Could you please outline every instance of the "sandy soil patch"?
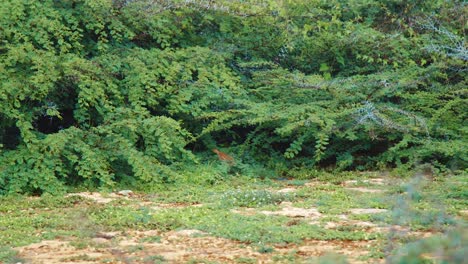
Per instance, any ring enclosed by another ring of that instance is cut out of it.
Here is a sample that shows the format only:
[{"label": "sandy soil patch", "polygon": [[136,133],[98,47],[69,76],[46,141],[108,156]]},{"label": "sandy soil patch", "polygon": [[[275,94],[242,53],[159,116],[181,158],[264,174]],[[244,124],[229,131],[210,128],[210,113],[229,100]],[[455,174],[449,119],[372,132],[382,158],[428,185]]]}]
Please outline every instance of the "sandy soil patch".
[{"label": "sandy soil patch", "polygon": [[324,185],[324,183],[319,181],[310,181],[306,183],[305,182],[304,186],[309,187],[313,187],[317,186]]},{"label": "sandy soil patch", "polygon": [[[345,241],[331,240],[327,241],[317,240],[306,240],[300,245],[296,248],[296,254],[306,258],[321,256],[327,253],[336,253],[347,256],[348,263],[356,264],[365,263],[369,263],[369,261],[362,261],[358,259],[361,257],[367,255],[374,242],[370,241]],[[372,260],[371,263],[379,263],[378,261]]]},{"label": "sandy soil patch", "polygon": [[203,235],[207,235],[208,233],[199,230],[193,229],[185,229],[187,230],[183,230],[175,231],[176,236],[186,236]]},{"label": "sandy soil patch", "polygon": [[[163,259],[168,263],[185,263],[196,259],[221,263],[237,263],[240,258],[248,258],[258,263],[275,263],[273,257],[283,256],[287,257],[293,255],[298,261],[320,256],[332,252],[345,255],[350,263],[380,263],[374,260],[361,261],[360,257],[367,255],[378,241],[346,241],[306,240],[297,244],[287,244],[265,245],[273,247],[274,251],[270,253],[262,253],[258,252],[259,245],[246,243],[213,236],[200,230],[188,229],[184,230],[165,232],[158,230],[139,231],[129,230],[118,232],[98,232],[92,237],[84,240],[84,244],[76,248],[72,246],[77,244],[64,240],[49,240],[27,246],[16,248],[19,252],[19,257],[25,259],[25,263],[39,264],[76,263],[80,264],[95,263],[154,263],[154,260]],[[292,224],[306,220],[311,224],[318,225],[328,229],[339,229],[343,227],[349,227],[353,230],[364,230],[369,233],[384,233],[390,237],[403,237],[412,236],[421,238],[431,236],[435,232],[415,232],[406,227],[349,219],[352,214],[371,214],[389,212],[385,209],[371,208],[357,208],[351,209],[345,214],[333,216],[328,222],[320,221],[327,215],[322,215],[317,208],[297,208],[290,202],[282,202],[277,211],[261,211],[257,208],[243,208],[230,210],[232,212],[247,215],[263,214],[268,215],[281,215],[289,217]],[[71,194],[67,196],[79,196],[103,204],[119,199],[132,200],[131,206],[144,206],[156,210],[171,208],[198,207],[205,205],[197,203],[160,203],[138,197],[128,190],[117,192],[103,195],[96,192],[87,192]],[[385,190],[357,186],[362,183],[367,183],[375,185],[385,185],[383,178],[358,181],[345,181],[342,186],[347,189],[362,192],[381,192]],[[291,193],[301,188],[289,186],[274,192],[283,193]],[[325,184],[312,181],[304,185],[309,187]],[[465,218],[468,214],[468,210],[463,210],[458,213]]]},{"label": "sandy soil patch", "polygon": [[385,209],[369,208],[367,209],[358,208],[354,209],[351,209],[349,210],[351,214],[370,214],[383,213],[388,211],[389,210]]},{"label": "sandy soil patch", "polygon": [[[329,229],[336,229],[345,226],[352,226],[359,227],[363,229],[369,229],[375,227],[377,227],[377,224],[371,222],[354,220],[345,220],[347,221],[333,222],[326,222],[323,226],[324,228]],[[310,222],[310,224],[318,225],[322,225],[318,222],[312,221],[314,222]]]},{"label": "sandy soil patch", "polygon": [[409,227],[407,227],[396,225],[387,225],[381,226],[375,223],[365,221],[353,220],[349,219],[345,221],[333,222],[320,223],[319,221],[313,221],[308,224],[319,225],[327,229],[337,229],[345,227],[352,227],[355,229],[359,229],[364,230],[369,233],[383,233],[393,237],[407,237],[426,238],[432,236],[438,232],[424,231],[411,231]]},{"label": "sandy soil patch", "polygon": [[299,217],[311,219],[317,219],[323,216],[316,208],[303,208],[293,207],[291,202],[282,202],[281,205],[282,206],[281,210],[273,211],[258,211],[254,208],[233,209],[231,212],[240,214],[245,215],[254,215],[258,213],[269,215],[279,215],[291,217],[295,218]]},{"label": "sandy soil patch", "polygon": [[386,233],[393,237],[413,237],[421,239],[422,238],[427,238],[434,235],[438,233],[439,232],[431,231],[412,231],[409,226],[392,225],[389,225],[385,226],[379,226],[369,229],[369,232],[373,232]]},{"label": "sandy soil patch", "polygon": [[98,260],[108,257],[112,257],[112,255],[105,251],[94,250],[90,251],[88,248],[78,249],[68,244],[70,243],[66,241],[52,240],[47,240],[41,242],[22,247],[17,248],[20,257],[28,261],[25,263],[40,264],[54,264],[71,262],[83,264],[92,263],[97,263]]},{"label": "sandy soil patch", "polygon": [[293,207],[291,202],[284,202],[280,204],[283,205],[282,209],[277,211],[260,211],[260,213],[268,215],[281,215],[291,217],[302,217],[310,219],[317,219],[321,217],[323,215],[315,208],[301,208]]},{"label": "sandy soil patch", "polygon": [[[82,264],[107,262],[108,263],[154,263],[148,261],[155,258],[164,258],[165,263],[185,263],[194,259],[200,259],[225,263],[237,263],[238,258],[248,258],[255,259],[256,263],[273,263],[272,256],[289,255],[293,252],[297,258],[304,258],[317,257],[329,252],[333,252],[346,255],[350,263],[367,263],[358,260],[359,257],[368,254],[372,241],[329,241],[307,240],[302,243],[273,246],[274,250],[272,253],[261,253],[257,252],[258,245],[239,242],[223,238],[213,237],[206,233],[198,230],[181,230],[162,233],[156,229],[147,231],[131,231],[123,233],[116,232],[102,233],[113,240],[100,237],[94,238],[109,242],[100,244],[96,247],[90,246],[82,249],[78,249],[70,245],[69,241],[49,240],[23,247],[17,248],[20,257],[27,261],[24,263],[39,264],[77,263]],[[142,242],[145,237],[161,237],[157,242]]]},{"label": "sandy soil patch", "polygon": [[91,200],[97,203],[100,203],[105,204],[113,201],[119,198],[128,199],[128,197],[124,197],[119,195],[115,193],[111,193],[105,196],[100,193],[96,192],[83,192],[79,193],[74,193],[68,194],[64,197],[78,196]]},{"label": "sandy soil patch", "polygon": [[459,214],[464,217],[468,217],[468,210],[461,210],[460,209]]},{"label": "sandy soil patch", "polygon": [[384,192],[384,190],[378,189],[373,189],[362,187],[346,187],[345,189],[354,191],[370,193],[380,193]]},{"label": "sandy soil patch", "polygon": [[298,189],[294,188],[288,187],[290,188],[285,188],[275,191],[278,193],[292,193],[296,191]]},{"label": "sandy soil patch", "polygon": [[178,208],[195,207],[201,207],[205,204],[195,203],[160,203],[154,204],[153,202],[153,206],[149,207],[154,210],[158,210],[170,208]]},{"label": "sandy soil patch", "polygon": [[356,180],[348,180],[343,182],[343,185],[346,186],[351,186],[356,185],[362,183],[376,185],[385,185],[385,179],[381,178],[372,178],[374,179]]},{"label": "sandy soil patch", "polygon": [[242,215],[249,216],[256,215],[258,213],[256,209],[254,208],[247,208],[240,210],[235,209],[229,210],[233,213],[241,214]]}]

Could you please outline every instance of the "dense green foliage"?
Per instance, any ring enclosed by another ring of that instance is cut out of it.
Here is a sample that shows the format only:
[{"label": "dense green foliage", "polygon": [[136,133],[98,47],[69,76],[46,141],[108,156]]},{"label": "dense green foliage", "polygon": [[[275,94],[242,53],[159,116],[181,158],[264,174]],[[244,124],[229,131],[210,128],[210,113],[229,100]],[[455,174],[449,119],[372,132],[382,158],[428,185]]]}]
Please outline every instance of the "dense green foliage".
[{"label": "dense green foliage", "polygon": [[36,193],[60,191],[71,185],[111,187],[117,182],[128,184],[143,182],[157,184],[178,181],[183,171],[215,157],[206,155],[212,147],[222,147],[232,153],[238,163],[226,173],[263,168],[287,176],[291,168],[307,166],[340,170],[391,167],[411,168],[427,162],[437,169],[465,169],[467,160],[466,121],[467,106],[466,73],[467,50],[465,39],[467,6],[463,1],[337,0],[288,1],[120,0],[3,0],[0,5],[0,193],[23,192]]}]

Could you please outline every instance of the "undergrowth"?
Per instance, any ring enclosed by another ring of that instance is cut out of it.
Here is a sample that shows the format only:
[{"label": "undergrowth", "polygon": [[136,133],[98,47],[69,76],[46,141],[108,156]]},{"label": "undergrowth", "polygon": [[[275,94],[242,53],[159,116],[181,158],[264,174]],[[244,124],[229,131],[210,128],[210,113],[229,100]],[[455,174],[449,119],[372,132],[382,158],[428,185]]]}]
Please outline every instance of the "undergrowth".
[{"label": "undergrowth", "polygon": [[[458,263],[467,238],[463,235],[466,228],[462,211],[467,207],[463,185],[467,175],[462,174],[430,179],[420,176],[406,180],[398,178],[385,177],[386,185],[373,185],[356,174],[354,186],[370,188],[380,188],[381,192],[372,193],[358,192],[342,184],[349,179],[348,173],[340,185],[315,180],[297,185],[288,180],[263,180],[248,178],[226,178],[217,185],[195,185],[187,183],[148,193],[138,192],[137,196],[126,199],[120,198],[105,204],[77,196],[62,197],[47,195],[39,197],[10,196],[0,198],[0,244],[3,253],[1,261],[7,262],[18,257],[14,248],[49,239],[67,239],[76,248],[107,247],[106,244],[96,244],[91,240],[102,232],[114,231],[127,232],[131,230],[158,230],[162,233],[184,229],[196,229],[206,232],[211,236],[220,237],[258,246],[259,250],[275,249],[277,245],[291,244],[299,245],[305,240],[358,241],[374,241],[379,247],[368,255],[369,259],[387,257],[393,262],[404,263],[426,256],[440,257]],[[267,210],[280,211],[284,201],[291,202],[290,206],[301,208],[316,208],[324,215],[314,223],[306,219],[275,215],[266,215],[261,212]],[[352,224],[328,228],[326,223],[343,221],[343,214],[351,221],[365,221],[389,229],[388,233],[371,232],[369,228]],[[389,211],[377,214],[350,214],[351,210],[356,208],[383,208]],[[162,243],[160,235],[140,239],[138,243]],[[281,188],[297,188],[294,194],[278,193]],[[427,238],[417,237],[418,232],[427,232],[432,235]],[[274,251],[266,254],[278,254]]]}]

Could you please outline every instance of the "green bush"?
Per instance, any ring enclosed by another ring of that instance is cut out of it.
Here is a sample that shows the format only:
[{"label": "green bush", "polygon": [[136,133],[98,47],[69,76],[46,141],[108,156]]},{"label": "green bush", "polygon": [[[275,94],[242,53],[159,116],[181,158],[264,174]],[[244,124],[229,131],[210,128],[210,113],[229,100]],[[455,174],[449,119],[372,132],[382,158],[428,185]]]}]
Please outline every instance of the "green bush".
[{"label": "green bush", "polygon": [[207,156],[207,150],[218,146],[235,151],[239,166],[225,173],[248,172],[263,170],[262,174],[286,174],[292,168],[302,167],[329,168],[337,170],[361,170],[388,167],[412,168],[418,164],[429,163],[438,169],[465,169],[467,164],[466,119],[466,46],[463,36],[462,3],[458,1],[340,1],[189,1],[107,0],[45,1],[4,0],[0,7],[0,193],[56,193],[74,185],[109,188],[117,184],[165,184],[179,180],[182,173],[200,160],[215,160],[215,155]]}]

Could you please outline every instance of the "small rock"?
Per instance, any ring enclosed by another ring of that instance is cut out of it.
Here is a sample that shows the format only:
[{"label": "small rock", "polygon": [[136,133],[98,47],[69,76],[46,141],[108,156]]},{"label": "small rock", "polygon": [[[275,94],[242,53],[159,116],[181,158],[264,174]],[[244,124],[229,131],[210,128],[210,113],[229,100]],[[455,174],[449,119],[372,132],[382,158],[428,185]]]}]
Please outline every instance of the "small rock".
[{"label": "small rock", "polygon": [[347,215],[341,214],[336,216],[338,217],[337,218],[344,220],[348,220],[348,219]]},{"label": "small rock", "polygon": [[316,219],[320,218],[322,214],[316,209],[314,208],[309,208],[309,209],[290,207],[284,207],[286,208],[282,208],[282,210],[278,211],[261,211],[261,213],[268,215],[281,215],[291,217],[303,217],[311,219]]},{"label": "small rock", "polygon": [[88,199],[92,200],[98,203],[108,203],[114,200],[110,198],[104,198],[100,193],[94,192],[82,192],[80,193],[71,193],[65,196],[65,197],[78,196]]},{"label": "small rock", "polygon": [[108,240],[105,238],[99,237],[95,237],[97,238],[93,238],[92,241],[97,244],[103,244],[108,243]]},{"label": "small rock", "polygon": [[373,208],[369,209],[350,209],[350,212],[353,214],[368,214],[381,213],[389,211],[385,209],[376,209]]},{"label": "small rock", "polygon": [[359,180],[352,180],[344,181],[344,183],[342,183],[346,186],[359,184],[358,183],[360,182],[368,184],[379,185],[385,185],[385,180],[381,178],[374,178],[372,179],[366,179],[358,181]]},{"label": "small rock", "polygon": [[98,238],[111,239],[115,237],[120,233],[118,232],[100,232],[96,234],[97,239]]},{"label": "small rock", "polygon": [[296,189],[292,188],[283,188],[285,189],[281,189],[276,192],[278,193],[291,193],[296,191]]},{"label": "small rock", "polygon": [[324,227],[324,228],[329,229],[336,229],[339,225],[340,227],[340,224],[335,222],[327,222]]},{"label": "small rock", "polygon": [[304,185],[308,187],[313,187],[317,186],[321,184],[321,182],[317,181],[311,181],[304,184]]},{"label": "small rock", "polygon": [[134,195],[133,191],[129,190],[122,190],[120,191],[116,194],[123,196],[132,196]]},{"label": "small rock", "polygon": [[360,187],[349,187],[345,189],[361,192],[372,193],[379,193],[383,192],[383,190],[377,189],[371,189]]},{"label": "small rock", "polygon": [[354,225],[361,227],[374,227],[377,225],[371,222],[363,221],[357,221],[353,223],[356,224]]},{"label": "small rock", "polygon": [[193,229],[188,229],[186,230],[182,230],[176,231],[177,234],[183,236],[202,235],[204,235],[208,233],[199,230]]}]

